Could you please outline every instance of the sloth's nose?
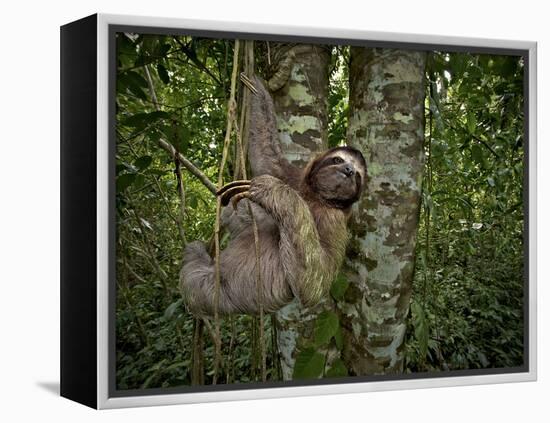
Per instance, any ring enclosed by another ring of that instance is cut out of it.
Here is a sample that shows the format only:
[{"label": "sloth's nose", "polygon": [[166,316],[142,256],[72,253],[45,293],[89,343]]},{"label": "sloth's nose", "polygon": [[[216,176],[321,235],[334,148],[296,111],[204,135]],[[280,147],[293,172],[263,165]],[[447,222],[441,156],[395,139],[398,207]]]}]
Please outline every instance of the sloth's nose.
[{"label": "sloth's nose", "polygon": [[350,165],[346,165],[344,169],[344,173],[349,177],[353,176],[355,172],[354,173],[354,168]]}]

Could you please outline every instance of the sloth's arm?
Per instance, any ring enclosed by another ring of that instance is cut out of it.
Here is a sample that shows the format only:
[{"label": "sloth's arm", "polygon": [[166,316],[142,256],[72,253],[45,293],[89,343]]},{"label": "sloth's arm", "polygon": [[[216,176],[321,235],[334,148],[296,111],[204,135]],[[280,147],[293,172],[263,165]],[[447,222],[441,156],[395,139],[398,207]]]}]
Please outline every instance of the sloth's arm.
[{"label": "sloth's arm", "polygon": [[[250,213],[249,200],[244,199],[238,203],[236,208],[230,206],[222,208],[221,219],[222,226],[230,232],[231,236],[235,236],[246,230],[250,230],[252,223],[252,219]],[[250,203],[251,210],[254,215],[257,226],[263,230],[268,231],[274,228],[275,224],[273,220],[261,207],[254,203]]]},{"label": "sloth's arm", "polygon": [[246,197],[261,206],[274,220],[279,228],[280,236],[279,244],[282,263],[285,269],[287,279],[295,296],[306,306],[315,305],[326,295],[332,281],[333,275],[328,266],[331,261],[327,256],[321,245],[315,221],[307,203],[303,199],[293,188],[279,179],[268,175],[263,175],[252,180]]},{"label": "sloth's arm", "polygon": [[286,182],[295,179],[300,172],[299,168],[289,163],[284,156],[282,151],[278,134],[275,111],[273,101],[271,96],[259,78],[254,75],[253,82],[257,92],[251,94],[251,98],[249,118],[249,146],[248,155],[253,177],[268,174],[276,177]]}]

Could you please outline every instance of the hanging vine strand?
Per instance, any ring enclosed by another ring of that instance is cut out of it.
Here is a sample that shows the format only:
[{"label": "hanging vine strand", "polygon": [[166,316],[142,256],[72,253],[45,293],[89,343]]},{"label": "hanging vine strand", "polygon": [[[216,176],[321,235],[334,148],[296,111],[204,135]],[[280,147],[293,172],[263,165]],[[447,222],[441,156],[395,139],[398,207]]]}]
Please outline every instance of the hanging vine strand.
[{"label": "hanging vine strand", "polygon": [[[252,211],[251,202],[247,202],[248,208],[248,212],[251,217],[254,238],[256,261],[256,277],[257,295],[259,306],[259,339],[261,355],[261,367],[262,381],[266,381],[267,376],[266,365],[266,355],[264,327],[263,287],[263,282],[261,277],[259,237],[258,228],[255,216]],[[247,41],[245,52],[245,72],[241,73],[240,78],[243,83],[256,95],[257,91],[245,73],[252,73],[254,69],[253,45],[253,41]],[[245,180],[247,179],[246,165],[244,152],[243,139],[243,134],[239,128],[236,132],[237,134],[238,150],[240,153],[240,164],[242,171],[242,175]],[[240,112],[244,115],[248,112],[248,105]],[[238,129],[236,117],[234,124]],[[248,136],[246,132],[244,136]],[[245,121],[247,119],[240,119]]]},{"label": "hanging vine strand", "polygon": [[[221,198],[217,196],[216,203],[216,215],[214,235],[215,249],[215,278],[214,309],[215,331],[216,337],[215,348],[214,367],[213,384],[217,383],[221,354],[220,322],[219,317],[220,282],[220,225],[221,203]],[[232,128],[236,111],[236,103],[235,98],[236,82],[239,64],[239,50],[240,44],[239,40],[235,40],[233,63],[230,91],[230,97],[228,101],[228,115],[224,142],[221,162],[219,166],[218,181],[218,191],[223,185],[223,175],[231,141]]]}]

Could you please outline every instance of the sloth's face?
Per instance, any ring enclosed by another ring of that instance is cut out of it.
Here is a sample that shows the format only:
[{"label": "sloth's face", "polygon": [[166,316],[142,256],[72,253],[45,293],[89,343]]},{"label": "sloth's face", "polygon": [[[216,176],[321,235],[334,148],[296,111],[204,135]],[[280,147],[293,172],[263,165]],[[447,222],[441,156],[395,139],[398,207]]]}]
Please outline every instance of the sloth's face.
[{"label": "sloth's face", "polygon": [[359,199],[365,183],[366,167],[364,158],[359,151],[350,147],[338,147],[328,151],[315,161],[312,166],[308,177],[310,186],[319,196],[337,207],[344,208],[348,207]]}]

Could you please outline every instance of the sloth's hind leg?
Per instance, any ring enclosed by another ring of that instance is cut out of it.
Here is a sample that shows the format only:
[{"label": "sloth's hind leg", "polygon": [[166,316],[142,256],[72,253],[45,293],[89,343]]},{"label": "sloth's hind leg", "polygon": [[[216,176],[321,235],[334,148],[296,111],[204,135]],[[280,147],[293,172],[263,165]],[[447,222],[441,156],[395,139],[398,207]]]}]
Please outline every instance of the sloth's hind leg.
[{"label": "sloth's hind leg", "polygon": [[204,243],[200,241],[195,241],[190,243],[185,247],[183,259],[183,266],[180,273],[180,284],[183,296],[189,308],[193,313],[200,314],[210,314],[212,307],[212,301],[214,296],[215,274],[214,263],[207,251]]}]

